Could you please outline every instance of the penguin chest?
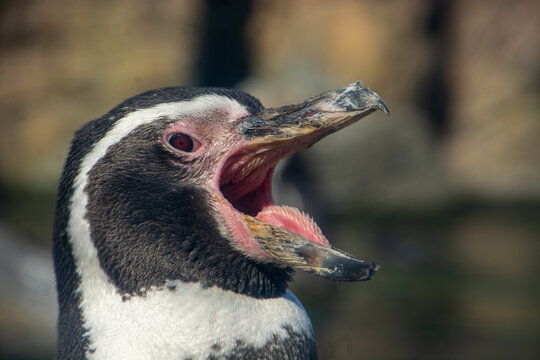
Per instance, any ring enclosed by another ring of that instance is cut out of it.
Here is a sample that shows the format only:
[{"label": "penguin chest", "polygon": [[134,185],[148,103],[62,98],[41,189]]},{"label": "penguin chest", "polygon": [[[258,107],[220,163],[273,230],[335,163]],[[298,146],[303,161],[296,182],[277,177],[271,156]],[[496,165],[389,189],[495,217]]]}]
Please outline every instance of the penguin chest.
[{"label": "penguin chest", "polygon": [[101,301],[92,305],[81,302],[81,309],[90,342],[88,354],[90,358],[124,357],[134,359],[176,358],[181,359],[234,358],[257,357],[257,351],[267,358],[277,358],[281,356],[299,354],[314,348],[311,324],[303,307],[293,294],[288,290],[282,297],[269,299],[258,299],[213,287],[204,289],[198,283],[169,282],[163,289],[149,289],[145,295],[126,298],[114,293],[101,297]]}]

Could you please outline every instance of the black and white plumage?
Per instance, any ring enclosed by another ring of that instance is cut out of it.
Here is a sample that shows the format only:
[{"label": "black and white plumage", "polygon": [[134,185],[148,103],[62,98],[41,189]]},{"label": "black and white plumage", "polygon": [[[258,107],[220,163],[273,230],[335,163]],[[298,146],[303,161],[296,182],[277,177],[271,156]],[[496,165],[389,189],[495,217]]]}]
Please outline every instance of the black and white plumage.
[{"label": "black and white plumage", "polygon": [[388,111],[378,96],[357,83],[307,100],[301,104],[265,110],[258,100],[243,92],[216,88],[167,88],[148,92],[129,99],[102,117],[87,124],[76,133],[60,182],[55,222],[53,247],[59,306],[58,329],[58,358],[203,359],[225,358],[316,359],[312,328],[304,308],[287,288],[294,267],[337,280],[362,280],[371,278],[378,265],[364,262],[332,248],[312,220],[295,209],[274,205],[271,196],[271,175],[276,164],[282,157],[307,147],[322,137],[345,126],[377,109]]}]

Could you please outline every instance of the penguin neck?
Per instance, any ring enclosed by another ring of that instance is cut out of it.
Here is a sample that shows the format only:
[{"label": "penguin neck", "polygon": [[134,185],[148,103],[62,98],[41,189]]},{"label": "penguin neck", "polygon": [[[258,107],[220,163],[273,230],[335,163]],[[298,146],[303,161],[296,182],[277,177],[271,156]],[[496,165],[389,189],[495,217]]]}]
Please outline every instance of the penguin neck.
[{"label": "penguin neck", "polygon": [[[293,294],[287,289],[282,296],[269,298],[257,298],[217,287],[205,287],[199,282],[186,282],[179,280],[167,280],[163,286],[151,286],[135,296],[121,293],[95,261],[76,259],[69,252],[61,263],[73,265],[71,274],[65,266],[60,272],[57,266],[59,302],[60,306],[58,358],[102,358],[117,354],[123,354],[130,358],[233,358],[256,357],[258,352],[265,354],[275,353],[277,359],[288,353],[291,358],[311,358],[316,354],[310,321],[303,307]],[[55,251],[55,256],[67,253]]]},{"label": "penguin neck", "polygon": [[[75,259],[81,258],[80,266],[93,273],[97,267],[116,288],[117,292],[127,296],[144,296],[147,290],[152,289],[166,288],[168,282],[178,280],[188,283],[198,283],[204,288],[214,287],[257,298],[272,298],[282,296],[285,292],[292,273],[291,269],[254,261],[231,247],[217,227],[212,225],[211,217],[197,216],[197,212],[189,213],[189,205],[184,209],[160,209],[172,220],[165,220],[159,215],[153,217],[134,219],[130,222],[126,220],[130,214],[142,214],[146,209],[135,209],[118,205],[115,210],[116,219],[108,215],[107,208],[97,203],[93,203],[91,198],[86,218],[92,241],[83,246],[88,249],[77,249],[79,244],[74,244]],[[91,252],[94,259],[92,264],[88,258]],[[207,224],[203,230],[199,223]],[[119,217],[127,221],[117,221]],[[70,233],[77,232],[73,228]],[[149,208],[153,205],[148,201]],[[199,213],[205,213],[201,208]]]}]

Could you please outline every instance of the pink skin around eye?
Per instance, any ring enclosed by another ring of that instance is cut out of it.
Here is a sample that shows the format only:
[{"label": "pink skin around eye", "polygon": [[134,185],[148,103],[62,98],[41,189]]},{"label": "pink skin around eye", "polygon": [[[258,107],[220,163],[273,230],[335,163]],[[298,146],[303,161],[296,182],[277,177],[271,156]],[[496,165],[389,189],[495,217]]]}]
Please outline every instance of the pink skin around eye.
[{"label": "pink skin around eye", "polygon": [[[200,155],[205,149],[204,143],[198,140],[195,134],[198,133],[196,129],[186,124],[180,123],[174,124],[166,130],[163,136],[163,142],[173,148],[177,150],[189,153],[193,155]],[[191,144],[192,143],[191,151],[189,148]]]}]

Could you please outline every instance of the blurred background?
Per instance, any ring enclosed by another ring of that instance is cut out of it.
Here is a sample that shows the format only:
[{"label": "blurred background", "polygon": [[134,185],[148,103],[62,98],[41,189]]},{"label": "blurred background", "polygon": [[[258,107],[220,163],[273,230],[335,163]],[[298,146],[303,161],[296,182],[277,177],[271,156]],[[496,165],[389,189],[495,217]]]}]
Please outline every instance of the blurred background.
[{"label": "blurred background", "polygon": [[321,359],[540,359],[540,20],[540,2],[533,0],[445,0],[325,1],[321,0],[163,1],[8,1],[0,3],[0,359],[50,359],[55,351],[55,298],[50,249],[56,186],[73,132],[85,122],[98,117],[128,97],[153,88],[178,85],[235,87],[252,93],[267,106],[285,105],[360,80],[382,96],[393,115],[375,114],[315,145],[312,149],[288,159],[276,174],[276,201],[303,208],[314,216],[330,241],[339,248],[384,265],[375,278],[367,283],[336,283],[298,273],[292,287],[312,318]]}]

